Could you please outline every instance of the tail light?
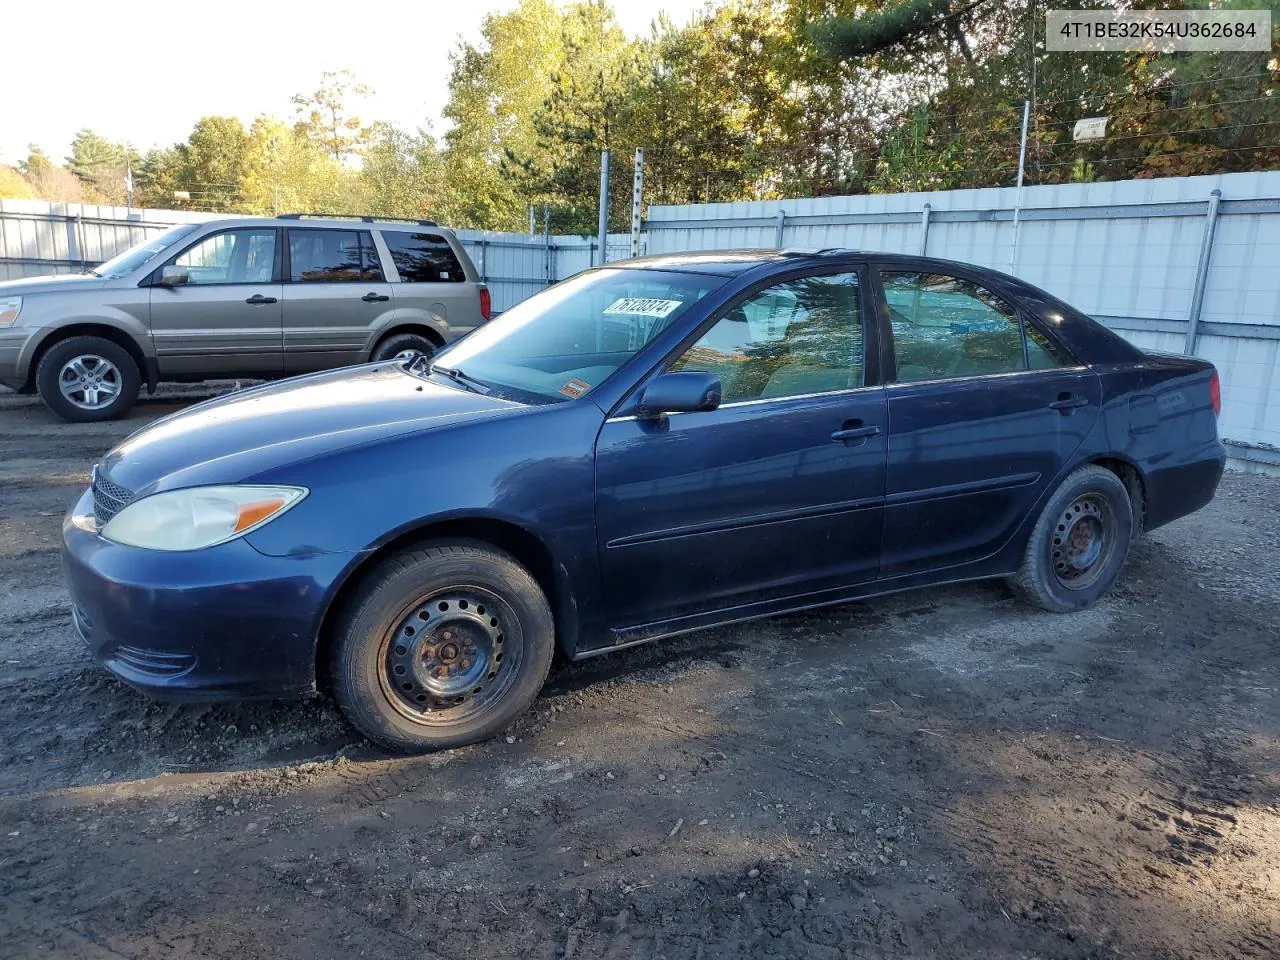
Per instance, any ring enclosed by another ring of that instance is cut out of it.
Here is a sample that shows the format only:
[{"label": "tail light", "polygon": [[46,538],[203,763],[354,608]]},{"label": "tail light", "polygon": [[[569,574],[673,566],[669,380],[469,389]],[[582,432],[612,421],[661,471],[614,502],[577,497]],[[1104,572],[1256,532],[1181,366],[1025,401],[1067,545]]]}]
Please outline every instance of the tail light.
[{"label": "tail light", "polygon": [[1221,388],[1219,374],[1215,369],[1211,377],[1209,388],[1211,405],[1216,418],[1221,415]]},{"label": "tail light", "polygon": [[483,320],[487,321],[490,320],[492,312],[491,299],[491,295],[488,288],[482,286],[479,291],[480,305],[480,310]]}]

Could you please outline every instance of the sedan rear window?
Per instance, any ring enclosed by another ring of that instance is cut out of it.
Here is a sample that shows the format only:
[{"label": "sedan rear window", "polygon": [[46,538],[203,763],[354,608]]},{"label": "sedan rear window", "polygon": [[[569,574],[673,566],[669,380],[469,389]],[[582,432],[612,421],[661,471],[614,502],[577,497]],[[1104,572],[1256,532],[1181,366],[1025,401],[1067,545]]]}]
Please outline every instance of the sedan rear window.
[{"label": "sedan rear window", "polygon": [[387,245],[402,282],[415,283],[463,282],[466,278],[462,267],[448,242],[443,236],[435,234],[383,231],[382,236]]}]

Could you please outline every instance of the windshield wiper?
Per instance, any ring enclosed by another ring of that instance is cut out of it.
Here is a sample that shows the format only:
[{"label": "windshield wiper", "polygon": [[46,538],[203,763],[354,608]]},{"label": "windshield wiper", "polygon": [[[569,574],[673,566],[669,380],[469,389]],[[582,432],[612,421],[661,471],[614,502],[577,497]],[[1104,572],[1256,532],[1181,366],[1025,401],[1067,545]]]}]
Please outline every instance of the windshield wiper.
[{"label": "windshield wiper", "polygon": [[487,384],[480,380],[467,374],[458,368],[451,368],[438,364],[434,364],[429,367],[429,372],[444,375],[470,390],[482,394],[489,394],[492,390]]}]

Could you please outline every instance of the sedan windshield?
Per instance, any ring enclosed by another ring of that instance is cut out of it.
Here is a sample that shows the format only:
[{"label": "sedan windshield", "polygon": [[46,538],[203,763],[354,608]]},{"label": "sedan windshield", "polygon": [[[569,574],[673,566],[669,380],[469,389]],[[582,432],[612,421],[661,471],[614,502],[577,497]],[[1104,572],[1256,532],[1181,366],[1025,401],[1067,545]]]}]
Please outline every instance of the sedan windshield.
[{"label": "sedan windshield", "polygon": [[185,223],[176,225],[158,234],[150,236],[100,265],[91,272],[98,276],[108,278],[118,278],[127,275],[145,264],[179,240],[195,231],[199,223]]},{"label": "sedan windshield", "polygon": [[694,304],[727,281],[721,276],[630,268],[605,269],[578,275],[518,304],[440,355],[434,370],[500,389],[505,388],[551,401],[573,400],[595,388],[681,316]]}]

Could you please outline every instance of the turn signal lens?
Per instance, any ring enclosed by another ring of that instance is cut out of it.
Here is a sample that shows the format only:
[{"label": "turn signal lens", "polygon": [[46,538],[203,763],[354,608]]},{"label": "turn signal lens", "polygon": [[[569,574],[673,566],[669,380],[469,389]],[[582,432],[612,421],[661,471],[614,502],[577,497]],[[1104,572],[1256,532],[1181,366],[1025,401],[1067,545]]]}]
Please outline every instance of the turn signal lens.
[{"label": "turn signal lens", "polygon": [[1220,417],[1222,403],[1221,398],[1221,388],[1219,375],[1216,369],[1212,375],[1209,387],[1211,404],[1215,417]]},{"label": "turn signal lens", "polygon": [[5,327],[12,326],[16,321],[22,309],[22,297],[12,297],[10,298],[0,299],[0,327]]},{"label": "turn signal lens", "polygon": [[483,319],[487,321],[491,319],[492,312],[491,297],[491,293],[487,287],[481,287],[479,292],[480,302],[480,311]]}]

